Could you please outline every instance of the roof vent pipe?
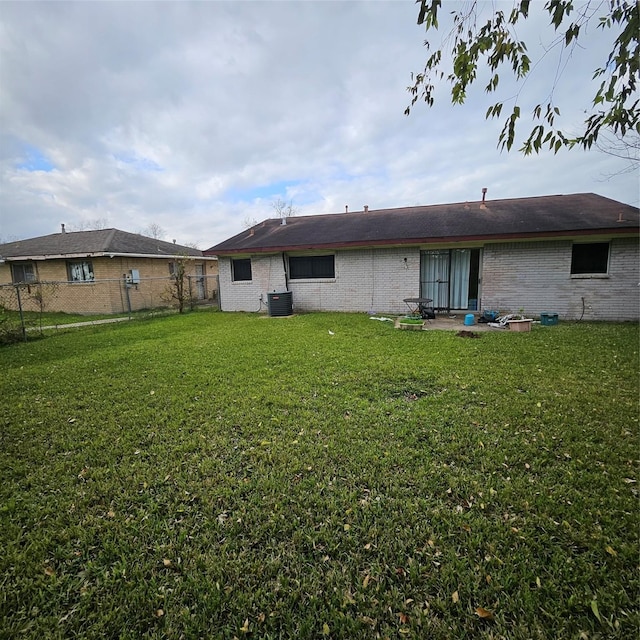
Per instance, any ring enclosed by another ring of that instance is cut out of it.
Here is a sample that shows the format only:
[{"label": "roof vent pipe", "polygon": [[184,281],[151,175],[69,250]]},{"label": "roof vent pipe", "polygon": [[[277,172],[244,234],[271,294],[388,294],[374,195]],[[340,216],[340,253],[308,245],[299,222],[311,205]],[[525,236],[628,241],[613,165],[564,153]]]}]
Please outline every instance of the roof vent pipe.
[{"label": "roof vent pipe", "polygon": [[287,224],[286,216],[285,218],[284,216],[281,220],[281,226],[283,226]]},{"label": "roof vent pipe", "polygon": [[364,205],[363,209],[366,214],[369,210],[369,206],[368,205]]},{"label": "roof vent pipe", "polygon": [[65,226],[65,224],[63,223],[61,223],[61,233],[66,233]]},{"label": "roof vent pipe", "polygon": [[345,213],[348,213],[348,205],[345,205]]},{"label": "roof vent pipe", "polygon": [[484,204],[485,200],[486,194],[487,193],[487,189],[488,188],[484,187],[482,189],[482,201]]}]

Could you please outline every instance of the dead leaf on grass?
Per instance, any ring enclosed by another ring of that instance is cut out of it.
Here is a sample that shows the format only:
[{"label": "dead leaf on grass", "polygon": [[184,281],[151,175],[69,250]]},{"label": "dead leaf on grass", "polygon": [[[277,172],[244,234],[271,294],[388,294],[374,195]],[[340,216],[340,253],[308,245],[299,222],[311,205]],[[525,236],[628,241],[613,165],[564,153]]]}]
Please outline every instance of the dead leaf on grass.
[{"label": "dead leaf on grass", "polygon": [[482,619],[492,620],[494,616],[492,612],[482,607],[478,607],[475,611],[476,615],[477,615]]},{"label": "dead leaf on grass", "polygon": [[48,566],[45,566],[44,569],[44,573],[48,576],[52,577],[55,576],[55,571],[52,567]]},{"label": "dead leaf on grass", "polygon": [[453,603],[458,603],[459,601],[459,594],[457,590],[455,591],[454,591],[452,595],[452,599]]}]

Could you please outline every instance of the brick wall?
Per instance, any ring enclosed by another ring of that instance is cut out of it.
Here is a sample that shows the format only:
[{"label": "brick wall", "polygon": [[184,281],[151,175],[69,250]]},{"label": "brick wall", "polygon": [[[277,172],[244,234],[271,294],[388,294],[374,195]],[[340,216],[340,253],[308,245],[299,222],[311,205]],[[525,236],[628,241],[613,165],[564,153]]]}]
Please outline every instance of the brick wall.
[{"label": "brick wall", "polygon": [[571,241],[488,244],[483,250],[481,297],[483,309],[498,309],[503,312],[518,312],[522,307],[526,314],[536,318],[541,312],[554,312],[564,319],[607,320],[638,320],[640,313],[638,243],[636,239],[613,239],[610,248],[609,274],[605,277],[583,278],[571,276]]},{"label": "brick wall", "polygon": [[[34,262],[38,283],[23,288],[21,296],[24,310],[36,312],[39,308],[38,296],[43,296],[45,310],[72,313],[97,314],[119,313],[128,311],[130,306],[132,311],[170,306],[171,302],[168,295],[171,285],[169,266],[170,260],[162,259],[124,257],[103,258],[90,258],[95,280],[91,282],[67,282],[67,260],[59,259]],[[195,276],[195,264],[204,265],[204,298],[208,300],[217,299],[217,261],[195,261],[187,262],[187,275]],[[15,308],[15,296],[11,287],[4,287],[0,302],[7,308]],[[124,277],[133,269],[138,269],[141,283],[124,288]],[[11,274],[9,264],[0,265],[0,283],[11,283]],[[194,276],[192,280],[192,290],[195,297],[198,291]]]},{"label": "brick wall", "polygon": [[[636,239],[613,239],[611,243],[609,273],[605,278],[584,278],[570,277],[571,240],[488,244],[483,248],[481,270],[480,309],[497,309],[504,313],[517,312],[521,309],[535,318],[542,312],[558,313],[561,319],[610,320],[638,320],[640,313],[640,280],[638,243]],[[322,280],[293,280],[289,282],[294,311],[349,311],[385,314],[400,314],[407,311],[403,298],[420,296],[420,248],[405,248],[343,250],[335,252],[335,278]],[[267,311],[267,296],[269,292],[286,290],[282,254],[252,257],[252,282],[231,282],[231,259],[220,258],[221,308],[226,311]]]},{"label": "brick wall", "polygon": [[[335,255],[335,279],[303,280],[289,280],[289,289],[292,293],[293,310],[302,312],[315,310],[369,312],[396,314],[407,311],[403,298],[419,296],[420,260],[419,248],[402,249],[370,249],[337,251]],[[252,282],[232,282],[230,258],[219,258],[221,298],[221,308],[225,311],[267,311],[267,293],[286,290],[285,275],[282,254],[252,257]]]}]

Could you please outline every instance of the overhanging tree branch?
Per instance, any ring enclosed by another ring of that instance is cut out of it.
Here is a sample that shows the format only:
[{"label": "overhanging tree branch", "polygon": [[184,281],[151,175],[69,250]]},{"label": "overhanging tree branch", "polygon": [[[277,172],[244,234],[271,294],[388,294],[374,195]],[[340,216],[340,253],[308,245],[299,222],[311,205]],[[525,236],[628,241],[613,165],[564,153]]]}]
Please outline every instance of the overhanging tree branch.
[{"label": "overhanging tree branch", "polygon": [[[553,80],[547,99],[534,106],[531,116],[534,126],[519,150],[527,155],[547,148],[555,153],[562,147],[590,147],[596,142],[601,131],[607,130],[617,137],[640,132],[640,102],[637,96],[640,58],[640,30],[639,5],[636,1],[612,0],[605,2],[587,2],[576,12],[572,0],[546,0],[542,9],[548,13],[554,36],[549,50],[558,47],[570,53],[578,45],[588,23],[597,18],[598,28],[620,30],[602,67],[595,70],[592,77],[602,79],[584,123],[584,129],[579,136],[571,136],[555,125],[561,109],[554,103],[553,94],[558,75]],[[411,75],[413,84],[407,88],[413,98],[405,111],[407,115],[418,101],[423,101],[430,107],[434,106],[436,90],[445,79],[450,86],[450,100],[452,104],[464,104],[467,92],[477,79],[479,70],[489,71],[489,80],[484,89],[487,94],[495,93],[499,87],[501,74],[505,71],[523,84],[533,67],[525,42],[517,37],[516,26],[530,17],[530,0],[514,1],[510,13],[497,8],[483,24],[478,23],[478,2],[467,2],[453,10],[453,27],[436,50],[429,54],[423,72]],[[522,113],[516,97],[515,104],[504,122],[498,141],[498,148],[512,150]],[[442,6],[442,0],[416,0],[419,4],[418,24],[424,25],[428,34],[438,30],[438,13]],[[501,117],[505,101],[498,101],[488,107],[486,119]],[[431,44],[428,38],[424,46],[430,51]],[[607,9],[603,16],[598,13],[603,6]]]}]

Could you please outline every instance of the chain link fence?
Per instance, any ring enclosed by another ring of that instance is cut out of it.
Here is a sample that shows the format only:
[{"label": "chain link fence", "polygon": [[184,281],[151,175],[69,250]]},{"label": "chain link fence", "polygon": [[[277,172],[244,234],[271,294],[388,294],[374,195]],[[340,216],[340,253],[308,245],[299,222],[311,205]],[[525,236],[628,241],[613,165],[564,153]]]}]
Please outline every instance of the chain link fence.
[{"label": "chain link fence", "polygon": [[174,309],[191,310],[199,306],[219,307],[218,276],[185,275],[181,284],[172,276],[160,278],[140,278],[134,281],[130,278],[97,280],[89,282],[43,282],[0,284],[0,339],[5,334],[26,339],[26,332],[35,327],[43,328],[42,321],[53,314],[67,314],[75,316],[90,316],[129,315],[138,312]]}]

